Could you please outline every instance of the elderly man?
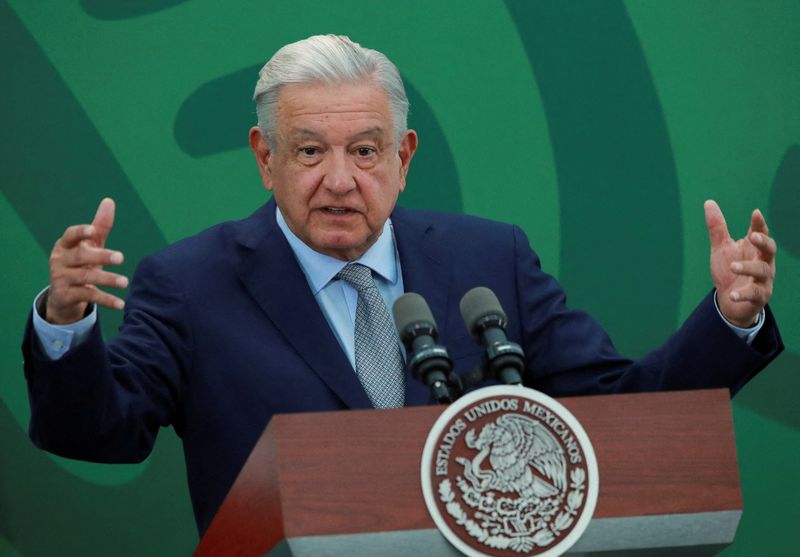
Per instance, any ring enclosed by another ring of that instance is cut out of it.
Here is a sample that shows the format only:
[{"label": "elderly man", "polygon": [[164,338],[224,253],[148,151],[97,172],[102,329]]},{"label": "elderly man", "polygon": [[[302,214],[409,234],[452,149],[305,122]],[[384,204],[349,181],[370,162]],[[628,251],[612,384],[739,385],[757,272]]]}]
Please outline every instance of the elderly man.
[{"label": "elderly man", "polygon": [[[760,212],[754,211],[747,237],[733,242],[715,202],[705,204],[711,244],[711,271],[716,288],[663,347],[636,362],[620,357],[601,328],[584,313],[566,308],[563,294],[555,280],[542,272],[524,234],[516,227],[475,218],[395,208],[417,146],[417,133],[406,128],[407,100],[397,69],[384,55],[337,36],[316,36],[281,48],[263,68],[255,92],[259,125],[250,130],[250,143],[263,183],[274,198],[245,220],[221,224],[140,261],[126,303],[97,287],[126,287],[127,278],[102,269],[122,262],[123,254],[104,247],[115,217],[113,201],[103,200],[91,225],[70,226],[54,246],[50,261],[50,288],[36,300],[23,345],[32,410],[30,434],[36,445],[64,456],[107,462],[137,462],[149,454],[159,427],[172,425],[183,440],[191,494],[199,530],[204,532],[266,423],[275,413],[428,404],[428,390],[406,375],[401,348],[386,311],[404,291],[416,291],[426,297],[441,328],[441,342],[450,348],[458,373],[475,367],[482,349],[472,342],[458,315],[458,299],[471,288],[482,284],[494,290],[509,315],[509,337],[522,345],[527,356],[524,383],[555,395],[728,386],[734,392],[778,354],[783,346],[767,305],[773,285],[775,246]],[[118,336],[103,343],[94,306],[125,307],[125,319]]]}]

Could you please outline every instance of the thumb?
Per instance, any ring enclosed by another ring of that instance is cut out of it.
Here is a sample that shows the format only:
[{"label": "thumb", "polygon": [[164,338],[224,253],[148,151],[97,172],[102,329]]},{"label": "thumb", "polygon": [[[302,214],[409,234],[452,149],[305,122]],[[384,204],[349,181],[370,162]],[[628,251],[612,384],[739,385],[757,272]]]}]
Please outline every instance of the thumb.
[{"label": "thumb", "polygon": [[730,238],[726,222],[721,210],[716,202],[712,200],[707,200],[704,204],[706,226],[708,230],[711,247],[712,249],[719,246]]},{"label": "thumb", "polygon": [[95,230],[94,238],[99,247],[104,247],[107,238],[113,226],[115,211],[115,202],[110,198],[104,198],[100,203],[92,223]]}]

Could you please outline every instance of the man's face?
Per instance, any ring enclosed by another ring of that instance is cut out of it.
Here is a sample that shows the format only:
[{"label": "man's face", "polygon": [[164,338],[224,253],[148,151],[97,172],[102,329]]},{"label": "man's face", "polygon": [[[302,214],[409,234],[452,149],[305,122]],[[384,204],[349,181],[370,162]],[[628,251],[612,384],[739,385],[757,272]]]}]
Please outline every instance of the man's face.
[{"label": "man's face", "polygon": [[257,127],[250,129],[250,145],[259,163],[263,184],[273,194],[290,230],[314,250],[344,260],[353,260],[362,255],[379,237],[400,193],[404,188],[409,165],[417,144],[416,132],[407,131],[398,146],[395,141],[388,97],[380,87],[368,82],[336,85],[316,84],[289,85],[282,88],[277,107],[278,133],[271,151]]}]

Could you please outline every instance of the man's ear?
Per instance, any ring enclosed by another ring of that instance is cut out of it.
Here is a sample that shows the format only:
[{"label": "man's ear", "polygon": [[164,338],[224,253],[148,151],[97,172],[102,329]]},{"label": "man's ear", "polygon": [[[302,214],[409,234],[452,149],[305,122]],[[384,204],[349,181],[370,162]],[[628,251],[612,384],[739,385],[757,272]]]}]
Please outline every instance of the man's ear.
[{"label": "man's ear", "polygon": [[249,130],[249,142],[250,148],[256,159],[259,171],[262,178],[262,183],[268,191],[272,191],[272,182],[269,164],[270,158],[272,154],[268,144],[259,127],[255,126]]},{"label": "man's ear", "polygon": [[400,143],[398,154],[400,158],[401,165],[400,170],[400,191],[402,192],[405,188],[406,182],[406,178],[409,172],[410,164],[418,145],[418,136],[414,130],[407,130],[404,135]]}]

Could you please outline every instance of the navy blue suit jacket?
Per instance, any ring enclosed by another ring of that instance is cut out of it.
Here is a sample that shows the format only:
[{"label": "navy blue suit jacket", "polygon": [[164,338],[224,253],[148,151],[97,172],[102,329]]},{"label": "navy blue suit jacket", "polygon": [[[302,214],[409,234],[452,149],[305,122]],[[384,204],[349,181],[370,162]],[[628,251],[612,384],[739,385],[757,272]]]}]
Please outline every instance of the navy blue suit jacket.
[{"label": "navy blue suit jacket", "polygon": [[[273,200],[245,220],[221,224],[143,259],[134,275],[119,335],[104,344],[97,325],[88,340],[55,362],[49,361],[31,335],[29,322],[23,346],[32,414],[29,433],[36,445],[63,456],[105,462],[136,462],[148,456],[159,428],[172,424],[183,441],[190,491],[199,530],[204,532],[258,438],[273,414],[369,407],[370,402],[318,306],[276,220]],[[440,341],[450,349],[458,373],[477,366],[483,351],[469,336],[457,309],[462,295],[477,285],[493,289],[508,315],[510,338],[523,346],[527,357],[526,384],[555,396],[725,386],[735,391],[776,356],[782,345],[770,312],[753,348],[746,345],[721,321],[709,296],[665,345],[635,363],[619,355],[602,329],[584,313],[566,308],[564,294],[554,279],[540,270],[537,258],[520,228],[472,217],[398,209],[392,214],[405,288],[426,298],[440,327]],[[428,404],[428,389],[407,377],[407,405]]]}]

